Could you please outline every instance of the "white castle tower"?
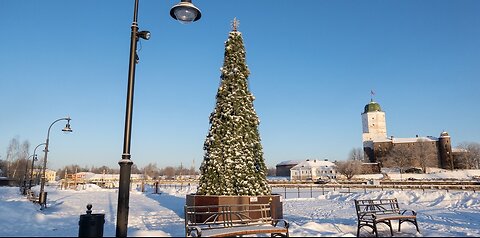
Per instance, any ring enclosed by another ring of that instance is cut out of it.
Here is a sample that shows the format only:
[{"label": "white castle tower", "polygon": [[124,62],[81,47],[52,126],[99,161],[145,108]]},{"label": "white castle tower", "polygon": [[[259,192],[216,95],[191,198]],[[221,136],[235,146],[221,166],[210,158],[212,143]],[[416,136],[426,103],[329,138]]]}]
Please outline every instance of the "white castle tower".
[{"label": "white castle tower", "polygon": [[382,141],[387,139],[387,135],[385,113],[381,109],[380,105],[372,100],[366,105],[362,114],[363,134],[362,133],[363,140],[363,144],[364,148],[369,147],[373,149],[373,141],[376,140],[382,140]]}]

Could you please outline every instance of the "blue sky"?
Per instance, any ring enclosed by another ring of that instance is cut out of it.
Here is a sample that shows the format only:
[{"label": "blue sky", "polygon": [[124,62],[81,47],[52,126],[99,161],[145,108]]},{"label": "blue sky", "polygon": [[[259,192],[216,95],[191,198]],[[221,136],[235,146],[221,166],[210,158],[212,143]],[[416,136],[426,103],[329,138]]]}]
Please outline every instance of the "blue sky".
[{"label": "blue sky", "polygon": [[[152,33],[151,40],[139,42],[140,62],[137,66],[131,153],[133,162],[141,167],[153,161],[160,166],[191,166],[194,159],[197,169],[203,158],[203,143],[209,128],[208,118],[214,107],[224,52],[224,45],[234,16],[240,20],[240,30],[243,34],[250,71],[250,88],[256,99],[254,106],[261,120],[260,129],[266,164],[271,167],[284,160],[301,160],[309,158],[344,160],[352,148],[362,147],[362,130],[361,115],[363,108],[370,100],[370,90],[376,91],[374,98],[386,113],[387,133],[396,137],[437,136],[444,130],[450,133],[454,145],[464,142],[480,142],[480,112],[477,104],[480,100],[480,1],[380,1],[312,1],[306,2],[279,0],[245,1],[193,0],[194,4],[202,10],[202,20],[185,26],[171,19],[168,11],[177,1],[140,0],[139,27]],[[54,120],[69,115],[74,133],[64,135],[61,131],[64,122],[54,124],[50,136],[49,168],[58,168],[70,164],[117,167],[122,153],[130,35],[134,1],[114,0],[30,1],[0,0],[1,51],[0,66],[0,158],[5,158],[9,141],[16,136],[20,141],[29,140],[32,149],[46,139],[48,127]]]}]

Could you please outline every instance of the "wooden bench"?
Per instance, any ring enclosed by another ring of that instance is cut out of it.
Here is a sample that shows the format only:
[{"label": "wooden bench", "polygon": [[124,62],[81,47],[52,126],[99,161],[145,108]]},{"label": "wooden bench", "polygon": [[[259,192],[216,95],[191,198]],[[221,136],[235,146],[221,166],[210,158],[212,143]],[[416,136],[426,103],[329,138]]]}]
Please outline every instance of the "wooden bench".
[{"label": "wooden bench", "polygon": [[378,238],[377,224],[380,223],[386,224],[390,228],[391,236],[393,236],[393,231],[391,223],[392,220],[398,220],[399,222],[398,231],[400,231],[402,222],[409,222],[415,225],[417,232],[419,230],[416,217],[417,213],[412,210],[400,210],[397,199],[393,198],[394,199],[382,199],[360,200],[354,200],[358,219],[357,238],[359,235],[361,227],[366,226],[372,228],[373,232]]},{"label": "wooden bench", "polygon": [[32,202],[35,203],[39,203],[39,197],[35,196],[35,193],[31,190],[27,190],[27,199]]},{"label": "wooden bench", "polygon": [[201,206],[185,206],[184,210],[185,220],[185,237],[226,237],[247,235],[256,234],[271,234],[272,237],[280,236],[285,237],[289,236],[288,228],[290,223],[282,219],[272,219],[270,204],[243,204],[241,205],[223,205]]}]

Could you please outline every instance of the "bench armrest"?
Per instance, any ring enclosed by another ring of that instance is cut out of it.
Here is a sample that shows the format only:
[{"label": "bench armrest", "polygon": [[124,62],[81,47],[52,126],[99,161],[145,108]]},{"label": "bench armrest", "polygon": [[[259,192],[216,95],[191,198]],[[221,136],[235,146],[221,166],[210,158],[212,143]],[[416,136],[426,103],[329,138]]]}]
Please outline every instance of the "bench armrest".
[{"label": "bench armrest", "polygon": [[376,217],[375,213],[366,213],[359,215],[358,219],[359,218],[361,220],[375,220],[376,218]]},{"label": "bench armrest", "polygon": [[289,224],[288,221],[287,221],[283,219],[273,219],[272,222],[273,226],[277,227],[278,223],[283,223],[283,227],[288,229],[289,228]]},{"label": "bench armrest", "polygon": [[416,211],[412,210],[404,210],[400,213],[403,215],[406,215],[406,213],[410,213],[415,216],[417,215]]},{"label": "bench armrest", "polygon": [[186,227],[187,231],[187,236],[196,237],[201,237],[202,235],[202,231],[200,227],[198,226],[188,226]]}]

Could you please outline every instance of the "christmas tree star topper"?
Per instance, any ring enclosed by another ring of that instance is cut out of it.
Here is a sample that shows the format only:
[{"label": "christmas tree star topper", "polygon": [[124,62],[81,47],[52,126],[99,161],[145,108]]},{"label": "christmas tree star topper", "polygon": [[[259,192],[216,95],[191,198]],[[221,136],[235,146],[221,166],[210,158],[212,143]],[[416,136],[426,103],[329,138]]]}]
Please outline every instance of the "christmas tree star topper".
[{"label": "christmas tree star topper", "polygon": [[233,31],[237,31],[240,24],[239,20],[237,20],[236,16],[232,22],[232,29]]}]

